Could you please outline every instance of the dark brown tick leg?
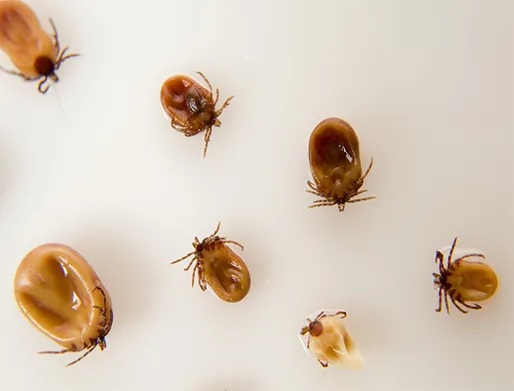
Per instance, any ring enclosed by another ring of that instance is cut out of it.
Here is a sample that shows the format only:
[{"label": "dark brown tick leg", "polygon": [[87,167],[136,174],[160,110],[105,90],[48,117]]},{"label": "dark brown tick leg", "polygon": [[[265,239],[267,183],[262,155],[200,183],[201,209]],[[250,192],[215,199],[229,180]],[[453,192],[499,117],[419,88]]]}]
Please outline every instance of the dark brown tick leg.
[{"label": "dark brown tick leg", "polygon": [[95,344],[94,346],[87,351],[80,357],[74,361],[66,365],[66,367],[68,367],[77,363],[83,359],[88,355],[95,349],[97,345]]},{"label": "dark brown tick leg", "polygon": [[451,263],[451,262],[453,255],[454,250],[456,245],[457,239],[457,237],[456,236],[453,242],[448,256],[447,263],[447,267],[449,270]]},{"label": "dark brown tick leg", "polygon": [[371,200],[376,198],[376,196],[370,196],[372,197],[367,197],[359,199],[354,200],[352,199],[346,202],[349,203],[353,203],[365,201]]},{"label": "dark brown tick leg", "polygon": [[451,296],[450,294],[450,298],[455,307],[460,311],[465,314],[469,311],[467,311],[465,310],[460,307],[454,299],[452,294]]},{"label": "dark brown tick leg", "polygon": [[439,251],[436,251],[435,262],[435,263],[439,263],[439,270],[442,275],[444,271],[444,263],[443,265],[444,258],[443,254]]},{"label": "dark brown tick leg", "polygon": [[347,313],[344,311],[340,311],[335,314],[336,316],[340,315],[342,320],[343,319],[347,316]]},{"label": "dark brown tick leg", "polygon": [[62,354],[70,352],[74,352],[75,350],[71,348],[67,349],[65,349],[58,351],[41,351],[37,353],[39,354]]},{"label": "dark brown tick leg", "polygon": [[454,264],[467,258],[472,257],[479,257],[485,259],[485,258],[484,254],[476,253],[472,253],[474,254],[468,254],[461,257],[455,260],[453,263]]},{"label": "dark brown tick leg", "polygon": [[328,363],[324,363],[320,360],[318,358],[318,362],[322,365],[321,366],[324,368],[328,367]]},{"label": "dark brown tick leg", "polygon": [[444,297],[446,309],[448,314],[450,314],[449,304],[448,299],[448,293],[445,289],[444,293]]},{"label": "dark brown tick leg", "polygon": [[467,308],[476,310],[480,310],[482,307],[479,305],[475,303],[470,305],[466,303],[459,300],[458,302]]}]

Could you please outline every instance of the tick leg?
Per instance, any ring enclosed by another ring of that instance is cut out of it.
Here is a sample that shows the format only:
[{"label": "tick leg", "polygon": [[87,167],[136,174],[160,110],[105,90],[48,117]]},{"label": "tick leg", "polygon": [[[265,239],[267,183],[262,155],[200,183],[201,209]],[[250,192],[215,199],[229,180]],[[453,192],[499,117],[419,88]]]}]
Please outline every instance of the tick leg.
[{"label": "tick leg", "polygon": [[447,264],[447,268],[450,268],[451,262],[451,258],[452,260],[454,250],[456,245],[457,239],[457,237],[456,236],[452,244],[448,257]]},{"label": "tick leg", "polygon": [[204,138],[205,143],[204,150],[204,159],[206,156],[207,148],[209,143],[212,131],[212,127],[209,127],[206,132]]},{"label": "tick leg", "polygon": [[460,311],[465,314],[469,311],[467,311],[465,310],[460,307],[457,303],[453,297],[453,295],[450,295],[450,298],[454,306]]},{"label": "tick leg", "polygon": [[37,353],[39,354],[62,354],[70,352],[74,352],[75,350],[76,349],[68,348],[70,349],[65,349],[58,351],[41,351]]},{"label": "tick leg", "polygon": [[38,87],[39,92],[43,94],[46,94],[50,87],[49,85],[46,85],[46,88],[43,88],[43,85],[47,82],[48,78],[47,76],[44,76],[42,80],[39,82]]},{"label": "tick leg", "polygon": [[188,271],[192,265],[197,259],[195,256],[188,265],[184,270],[184,271]]},{"label": "tick leg", "polygon": [[359,199],[352,199],[346,202],[350,203],[353,203],[365,201],[371,200],[376,198],[376,196],[370,196],[372,197],[367,197]]},{"label": "tick leg", "polygon": [[68,367],[77,363],[83,359],[88,355],[96,348],[96,343],[94,346],[87,351],[80,357],[74,361],[66,365],[66,367]]},{"label": "tick leg", "polygon": [[311,348],[310,347],[310,334],[309,334],[307,342],[307,349]]},{"label": "tick leg", "polygon": [[482,307],[479,305],[475,303],[470,305],[463,302],[459,300],[458,302],[467,308],[476,310],[480,310]]},{"label": "tick leg", "polygon": [[223,240],[223,243],[231,243],[239,247],[242,251],[244,250],[244,246],[237,242],[230,240]]},{"label": "tick leg", "polygon": [[56,61],[55,68],[56,70],[59,69],[61,64],[66,60],[70,58],[81,56],[78,54],[71,54],[65,55],[66,51],[70,48],[66,47],[59,53],[59,55]]},{"label": "tick leg", "polygon": [[442,306],[442,287],[439,287],[438,292],[438,306],[435,311],[437,312],[441,312]]},{"label": "tick leg", "polygon": [[484,259],[486,255],[478,253],[474,253],[472,254],[468,254],[461,257],[455,260],[453,263],[454,264],[467,258],[472,257],[479,257]]},{"label": "tick leg", "polygon": [[335,316],[340,315],[341,315],[341,319],[344,319],[347,315],[348,314],[344,311],[340,311],[336,313]]},{"label": "tick leg", "polygon": [[317,315],[317,316],[314,321],[316,321],[326,316],[324,311],[323,311],[321,312]]},{"label": "tick leg", "polygon": [[104,304],[104,309],[107,305],[107,300],[106,295],[103,289],[97,286],[92,290],[92,294],[93,293],[97,290],[99,290],[103,296]]},{"label": "tick leg", "polygon": [[227,99],[224,103],[221,108],[215,111],[215,117],[218,117],[223,111],[230,103],[230,101],[236,96],[232,96],[228,98]]},{"label": "tick leg", "polygon": [[332,206],[336,204],[336,202],[334,201],[326,201],[322,203],[320,203],[312,204],[307,207],[309,208],[313,208],[325,206]]},{"label": "tick leg", "polygon": [[219,90],[217,87],[216,92],[216,97],[214,101],[214,106],[216,106],[217,102],[218,104],[219,96]]},{"label": "tick leg", "polygon": [[192,274],[192,287],[194,287],[195,277],[196,274],[199,268],[199,264],[197,263],[194,268]]},{"label": "tick leg", "polygon": [[27,81],[38,80],[36,79],[32,79],[19,72],[13,70],[9,70],[5,68],[0,66],[0,70],[10,75],[12,75],[20,77]]},{"label": "tick leg", "polygon": [[444,260],[444,256],[443,255],[440,251],[436,251],[435,262],[435,263],[439,263],[439,270],[442,275],[444,271],[444,263],[443,265]]},{"label": "tick leg", "polygon": [[321,366],[324,368],[328,367],[328,363],[324,363],[320,360],[318,358],[318,362],[322,365]]},{"label": "tick leg", "polygon": [[315,183],[311,182],[312,181],[307,181],[308,186],[314,191],[317,193],[319,193],[318,189]]},{"label": "tick leg", "polygon": [[371,169],[373,165],[373,158],[371,158],[370,164],[367,170],[363,176],[361,177],[361,181],[363,181],[368,175],[369,174]]},{"label": "tick leg", "polygon": [[449,304],[448,299],[448,292],[446,291],[444,291],[444,297],[446,309],[448,314],[450,314]]},{"label": "tick leg", "polygon": [[171,264],[175,264],[180,262],[197,253],[195,252],[197,251],[194,251],[190,253],[179,259],[175,261],[171,262]]},{"label": "tick leg", "polygon": [[212,98],[212,87],[209,81],[204,75],[202,72],[198,71],[196,72],[203,78],[207,85],[208,85],[211,96]]},{"label": "tick leg", "polygon": [[216,229],[212,235],[209,237],[214,237],[219,231],[220,230],[221,222],[219,222]]},{"label": "tick leg", "polygon": [[189,129],[188,127],[187,127],[182,123],[177,122],[174,118],[171,118],[171,126],[176,130],[183,133],[188,137],[192,136],[193,135],[197,133],[188,133]]},{"label": "tick leg", "polygon": [[60,51],[60,44],[59,42],[57,30],[52,18],[49,18],[49,20],[51,27],[53,31],[53,35],[52,35],[56,49],[57,53],[61,52]]}]

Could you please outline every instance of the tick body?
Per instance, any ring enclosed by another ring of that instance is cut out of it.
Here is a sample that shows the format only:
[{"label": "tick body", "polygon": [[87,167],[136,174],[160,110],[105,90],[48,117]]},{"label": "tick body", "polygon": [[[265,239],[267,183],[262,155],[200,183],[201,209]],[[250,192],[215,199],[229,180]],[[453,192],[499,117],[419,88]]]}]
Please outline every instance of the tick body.
[{"label": "tick body", "polygon": [[249,291],[251,283],[250,274],[246,265],[242,259],[226,245],[232,243],[243,250],[243,246],[236,242],[217,236],[220,228],[220,222],[214,233],[208,237],[205,238],[200,242],[197,237],[192,244],[195,250],[183,257],[171,263],[173,264],[178,263],[192,256],[192,259],[188,266],[183,270],[187,271],[193,266],[192,279],[192,286],[194,286],[195,276],[197,276],[198,284],[202,291],[206,290],[208,285],[217,296],[224,301],[233,303],[241,301],[245,297]]},{"label": "tick body", "polygon": [[204,141],[205,141],[204,156],[205,158],[213,127],[220,127],[221,123],[219,117],[235,96],[229,97],[221,107],[216,110],[216,106],[219,98],[219,90],[216,88],[215,99],[213,96],[212,86],[206,77],[201,72],[197,72],[207,84],[208,90],[190,77],[180,75],[172,77],[165,81],[162,86],[160,95],[163,108],[171,119],[171,126],[178,131],[189,137],[205,131]]},{"label": "tick body", "polygon": [[61,244],[45,244],[34,249],[22,260],[15,275],[14,288],[16,301],[22,313],[37,329],[63,347],[63,350],[39,352],[46,354],[57,354],[85,351],[79,358],[72,362],[68,366],[80,361],[90,353],[98,346],[102,350],[106,348],[106,337],[110,330],[113,323],[113,312],[111,300],[107,290],[92,268],[82,256],[69,247]]},{"label": "tick body", "polygon": [[67,54],[68,46],[61,50],[57,32],[53,22],[50,18],[50,23],[53,30],[53,36],[48,35],[42,28],[36,16],[30,7],[20,1],[6,1],[0,1],[0,47],[8,56],[18,71],[10,70],[0,67],[1,70],[9,74],[18,76],[27,81],[35,81],[39,80],[38,91],[44,94],[49,90],[49,85],[45,85],[49,79],[55,82],[59,81],[56,72],[64,61],[70,58],[78,56],[78,54]]},{"label": "tick body", "polygon": [[[448,298],[456,308],[463,313],[468,313],[467,309],[478,310],[482,308],[477,302],[486,300],[493,296],[497,289],[498,283],[497,275],[491,267],[484,263],[485,257],[482,253],[471,253],[465,254],[454,260],[452,259],[458,238],[455,238],[448,254],[446,267],[444,264],[444,255],[440,251],[436,251],[435,261],[439,267],[439,273],[433,273],[434,279],[434,283],[438,289],[438,305],[437,312],[441,312],[443,297],[445,304],[446,310],[449,315],[450,312]],[[471,304],[468,302],[476,302]]]},{"label": "tick body", "polygon": [[309,145],[309,159],[313,182],[307,181],[309,187],[308,192],[322,198],[313,202],[308,208],[337,205],[340,211],[344,210],[346,203],[354,203],[369,200],[376,197],[353,199],[368,190],[360,190],[373,164],[373,159],[363,176],[362,171],[358,138],[352,127],[342,119],[336,118],[327,118],[318,124],[311,134]]},{"label": "tick body", "polygon": [[357,348],[353,340],[345,328],[343,320],[348,314],[343,311],[339,311],[332,314],[327,314],[324,310],[313,320],[307,318],[308,324],[302,328],[300,334],[303,336],[308,334],[306,348],[313,351],[320,365],[326,368],[329,364],[340,365],[347,368],[354,369],[361,368],[364,364],[364,360],[360,352]]}]

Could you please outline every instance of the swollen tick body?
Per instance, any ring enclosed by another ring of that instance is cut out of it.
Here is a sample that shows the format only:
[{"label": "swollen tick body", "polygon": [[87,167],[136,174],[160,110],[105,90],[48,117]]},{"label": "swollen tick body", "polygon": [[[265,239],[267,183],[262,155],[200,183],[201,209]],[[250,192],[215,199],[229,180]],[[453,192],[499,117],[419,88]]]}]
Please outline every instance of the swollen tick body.
[{"label": "swollen tick body", "polygon": [[308,192],[322,198],[313,202],[308,208],[337,205],[340,211],[344,210],[346,203],[354,203],[369,200],[376,197],[353,199],[368,190],[360,190],[373,164],[373,159],[363,176],[362,171],[358,138],[352,127],[346,122],[338,118],[327,118],[318,124],[311,135],[309,143],[309,159],[311,171],[314,182],[308,181]]},{"label": "swollen tick body", "polygon": [[42,28],[35,14],[29,6],[18,0],[8,1],[0,1],[0,47],[8,56],[18,71],[12,70],[0,67],[1,70],[9,74],[21,77],[26,81],[40,81],[38,85],[38,91],[44,94],[48,91],[49,86],[44,84],[50,79],[54,82],[60,81],[56,73],[64,61],[70,58],[78,56],[78,54],[67,54],[68,46],[61,50],[57,32],[52,19],[49,20],[54,33],[51,37]]},{"label": "swollen tick body", "polygon": [[23,259],[17,270],[14,283],[15,298],[22,313],[37,329],[63,347],[63,350],[39,352],[46,354],[59,354],[71,352],[80,352],[86,350],[84,354],[67,366],[73,365],[91,353],[97,346],[102,350],[106,348],[106,336],[110,332],[113,322],[113,312],[111,300],[107,290],[92,268],[82,256],[69,247],[61,244],[45,244],[34,249]]}]

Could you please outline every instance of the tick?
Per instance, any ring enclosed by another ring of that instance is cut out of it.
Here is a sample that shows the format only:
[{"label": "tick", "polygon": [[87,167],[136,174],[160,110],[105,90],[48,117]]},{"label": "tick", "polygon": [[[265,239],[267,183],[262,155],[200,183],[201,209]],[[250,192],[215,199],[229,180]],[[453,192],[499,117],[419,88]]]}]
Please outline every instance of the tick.
[{"label": "tick", "polygon": [[451,246],[447,259],[447,266],[444,265],[444,257],[442,252],[436,251],[435,261],[439,266],[439,273],[433,273],[434,279],[434,283],[438,289],[438,305],[437,312],[441,312],[442,308],[442,301],[444,296],[445,305],[447,313],[450,313],[448,298],[459,311],[466,314],[468,311],[462,308],[461,305],[468,309],[478,310],[482,308],[478,303],[468,304],[468,302],[479,302],[484,301],[493,296],[497,289],[498,283],[498,279],[496,274],[492,268],[479,260],[485,260],[485,255],[481,253],[469,253],[459,257],[458,259],[452,260],[457,241],[457,236]]},{"label": "tick", "polygon": [[40,81],[37,88],[43,95],[49,90],[49,85],[44,85],[49,79],[57,83],[59,79],[56,72],[64,61],[70,58],[78,56],[78,54],[66,54],[68,47],[61,49],[56,28],[51,18],[50,22],[53,32],[52,36],[48,35],[42,28],[33,10],[27,5],[20,1],[0,1],[0,47],[9,57],[11,61],[18,71],[12,70],[0,67],[1,70],[9,74],[21,77],[26,81]]},{"label": "tick", "polygon": [[227,246],[227,244],[233,244],[237,246],[242,250],[244,249],[242,245],[234,241],[221,237],[217,236],[221,223],[219,223],[214,233],[200,242],[196,236],[193,243],[194,251],[171,263],[174,264],[178,263],[190,257],[193,257],[190,263],[184,270],[187,271],[194,265],[192,273],[192,286],[194,286],[196,274],[198,277],[198,284],[202,291],[205,291],[208,285],[217,296],[224,301],[233,303],[241,301],[248,294],[251,284],[251,280],[248,268],[242,259]]},{"label": "tick", "polygon": [[358,138],[353,128],[344,120],[337,118],[327,118],[318,124],[312,132],[309,143],[309,159],[311,172],[314,182],[308,181],[307,185],[311,188],[305,191],[322,198],[312,203],[309,208],[337,205],[340,212],[344,210],[346,203],[354,203],[373,199],[376,197],[353,199],[368,190],[360,190],[373,165],[373,158],[364,176],[362,172]]},{"label": "tick", "polygon": [[324,311],[318,314],[314,320],[307,318],[308,324],[301,329],[300,334],[303,336],[308,334],[306,348],[312,350],[321,366],[325,368],[330,364],[341,365],[348,368],[356,369],[364,366],[364,359],[346,329],[342,320],[346,318],[347,313],[343,311],[339,311],[332,314],[328,314]]},{"label": "tick", "polygon": [[113,321],[113,312],[111,300],[107,290],[87,261],[79,254],[69,247],[61,244],[47,244],[37,247],[27,254],[20,264],[15,275],[14,286],[15,298],[22,313],[38,330],[64,348],[57,351],[44,351],[39,354],[59,354],[85,351],[80,357],[67,365],[72,365],[80,361],[92,352],[97,346],[102,350],[106,348],[106,336],[110,332]]},{"label": "tick", "polygon": [[162,86],[160,95],[163,108],[171,119],[171,126],[178,131],[189,137],[205,131],[204,140],[205,142],[204,153],[205,158],[213,127],[220,127],[221,123],[219,117],[227,106],[229,105],[234,96],[229,97],[220,108],[216,110],[216,105],[219,99],[219,90],[216,88],[216,96],[214,99],[212,87],[209,81],[201,72],[197,72],[203,79],[208,86],[208,90],[190,77],[180,75],[174,76],[165,81]]}]

